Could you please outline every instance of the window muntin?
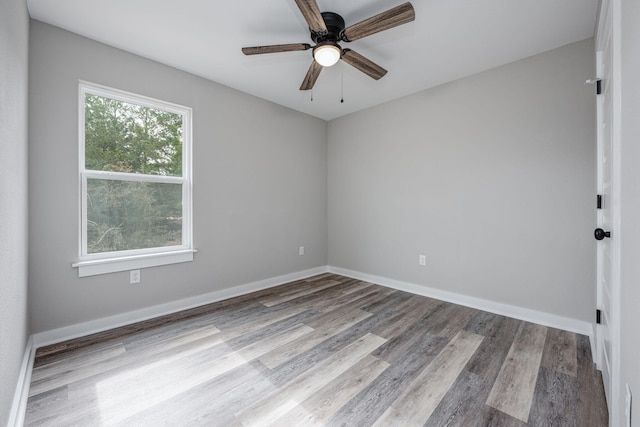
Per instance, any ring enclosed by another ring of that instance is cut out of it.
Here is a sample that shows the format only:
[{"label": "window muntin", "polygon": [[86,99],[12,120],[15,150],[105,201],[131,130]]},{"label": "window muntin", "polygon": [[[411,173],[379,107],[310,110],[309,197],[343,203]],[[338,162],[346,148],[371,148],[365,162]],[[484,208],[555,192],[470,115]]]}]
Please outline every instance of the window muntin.
[{"label": "window muntin", "polygon": [[[88,83],[80,83],[80,132],[81,224],[80,267],[83,261],[118,259],[177,251],[193,250],[191,234],[191,172],[190,168],[191,136],[191,110],[188,108]],[[112,271],[121,271],[115,266]]]}]

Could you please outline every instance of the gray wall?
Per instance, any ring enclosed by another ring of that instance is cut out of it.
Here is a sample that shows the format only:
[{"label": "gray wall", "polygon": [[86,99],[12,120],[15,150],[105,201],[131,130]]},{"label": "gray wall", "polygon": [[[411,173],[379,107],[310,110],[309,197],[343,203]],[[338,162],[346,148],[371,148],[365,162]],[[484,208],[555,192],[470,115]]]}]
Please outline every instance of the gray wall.
[{"label": "gray wall", "polygon": [[[583,83],[594,75],[594,47],[591,38],[329,122],[328,135],[328,224],[330,265],[591,322],[595,305],[595,242],[591,234],[595,223],[595,100],[593,88]],[[427,256],[427,267],[418,266],[419,253]]]},{"label": "gray wall", "polygon": [[627,383],[635,395],[633,403],[633,427],[640,427],[640,335],[637,330],[640,323],[640,240],[640,83],[638,79],[640,69],[640,2],[621,2],[622,29],[621,34],[621,87],[622,91],[621,106],[621,202],[620,206],[621,218],[620,232],[621,246],[621,314],[620,346],[621,354],[620,365],[619,406],[611,409],[617,411],[622,421],[624,417],[625,391]]},{"label": "gray wall", "polygon": [[[276,105],[177,70],[107,46],[37,21],[32,21],[30,39],[30,250],[30,313],[33,331],[39,332],[130,311],[327,264],[326,221],[326,122]],[[141,285],[129,285],[128,271],[79,279],[71,264],[78,256],[78,79],[85,80],[192,107],[193,111],[194,240],[197,251],[194,262],[141,270]],[[305,256],[298,256],[299,245],[305,245]]]},{"label": "gray wall", "polygon": [[27,245],[28,241],[27,216],[27,152],[27,97],[29,20],[25,2],[20,0],[8,0],[0,2],[0,274],[0,425],[6,425],[29,333],[27,310]]}]

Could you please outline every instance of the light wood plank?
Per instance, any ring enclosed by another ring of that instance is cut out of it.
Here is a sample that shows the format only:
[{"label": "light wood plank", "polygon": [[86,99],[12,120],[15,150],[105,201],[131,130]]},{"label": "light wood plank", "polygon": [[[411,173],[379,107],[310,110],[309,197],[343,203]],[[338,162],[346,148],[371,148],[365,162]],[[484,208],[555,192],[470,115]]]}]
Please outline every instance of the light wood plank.
[{"label": "light wood plank", "polygon": [[281,346],[262,356],[259,360],[270,368],[275,368],[308,350],[320,343],[332,337],[361,321],[371,316],[370,313],[348,306],[343,308],[332,311],[324,315],[317,317],[310,322],[306,322],[307,326],[315,329],[313,332],[289,343],[287,346]]},{"label": "light wood plank", "polygon": [[460,330],[447,346],[420,374],[410,385],[382,415],[373,425],[378,426],[401,425],[406,426],[421,426],[425,424],[431,415],[482,341],[483,337]]},{"label": "light wood plank", "polygon": [[43,365],[33,369],[31,379],[32,383],[39,383],[47,380],[47,378],[54,376],[58,376],[69,371],[69,364],[81,366],[95,364],[122,356],[126,351],[124,345],[120,342],[114,342],[110,345],[103,348],[99,351],[84,352],[70,355],[69,358],[56,361],[47,365]]},{"label": "light wood plank", "polygon": [[210,380],[261,356],[267,352],[299,337],[309,333],[313,330],[305,325],[297,325],[291,329],[253,343],[244,348],[230,352],[221,357],[209,361],[205,363],[194,363],[190,357],[184,357],[172,364],[162,363],[149,366],[100,382],[97,388],[100,399],[101,410],[106,414],[104,418],[107,424],[120,422],[138,413]]},{"label": "light wood plank", "polygon": [[[106,372],[112,372],[126,367],[140,365],[153,366],[164,364],[169,364],[187,355],[207,349],[211,346],[211,341],[201,338],[185,343],[180,340],[165,342],[162,349],[152,346],[129,352],[123,353],[121,358],[117,355],[104,359],[98,359],[80,365],[76,368],[70,369],[62,370],[58,367],[48,374],[45,366],[39,368],[38,378],[32,381],[29,392],[30,397],[65,385],[84,380],[90,380],[101,373]],[[224,342],[224,337],[214,337],[214,341],[220,343]],[[213,336],[218,333],[214,331]]]},{"label": "light wood plank", "polygon": [[[372,351],[384,343],[385,339],[372,334],[368,334],[337,352],[329,356],[321,363],[313,367],[276,392],[269,395],[237,414],[238,420],[245,426],[262,426],[277,422],[279,418],[283,417],[298,404],[310,397],[325,385],[337,378]],[[282,424],[286,418],[278,422]]]},{"label": "light wood plank", "polygon": [[324,426],[325,422],[339,409],[389,367],[389,363],[375,357],[368,355],[339,377],[325,386],[286,414],[286,420],[287,424],[298,427],[311,426]]},{"label": "light wood plank", "polygon": [[507,355],[507,359],[503,365],[487,400],[486,404],[524,422],[527,422],[531,406],[541,359],[543,351],[547,328],[529,323],[523,323],[520,328]]},{"label": "light wood plank", "polygon": [[278,389],[267,378],[269,370],[256,361],[245,364],[213,379],[140,412],[124,420],[120,424],[124,426],[185,426],[200,425],[204,426],[229,425],[234,421],[233,408],[237,406],[237,401],[246,401],[248,395],[265,395]]}]

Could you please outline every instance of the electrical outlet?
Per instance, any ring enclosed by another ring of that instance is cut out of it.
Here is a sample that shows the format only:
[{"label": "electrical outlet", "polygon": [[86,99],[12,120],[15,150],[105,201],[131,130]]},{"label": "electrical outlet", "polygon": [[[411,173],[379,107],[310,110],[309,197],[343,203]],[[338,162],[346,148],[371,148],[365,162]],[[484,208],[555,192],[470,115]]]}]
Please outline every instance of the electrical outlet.
[{"label": "electrical outlet", "polygon": [[627,427],[631,427],[632,425],[632,397],[631,390],[629,384],[626,384],[625,403],[626,425]]},{"label": "electrical outlet", "polygon": [[426,256],[424,255],[419,255],[419,265],[424,266],[426,265]]},{"label": "electrical outlet", "polygon": [[140,283],[141,279],[141,277],[140,270],[134,270],[130,271],[130,284],[133,284]]},{"label": "electrical outlet", "polygon": [[304,246],[300,246],[299,249],[299,256],[303,256],[305,252],[305,250]]}]

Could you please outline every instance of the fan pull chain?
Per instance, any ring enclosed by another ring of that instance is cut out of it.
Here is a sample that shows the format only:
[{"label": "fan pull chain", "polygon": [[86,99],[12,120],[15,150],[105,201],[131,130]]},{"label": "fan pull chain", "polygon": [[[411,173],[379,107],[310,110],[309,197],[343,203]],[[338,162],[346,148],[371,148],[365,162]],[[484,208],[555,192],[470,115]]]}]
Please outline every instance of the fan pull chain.
[{"label": "fan pull chain", "polygon": [[341,98],[340,102],[343,103],[344,103],[344,65],[342,61],[341,64]]},{"label": "fan pull chain", "polygon": [[310,102],[313,102],[313,87],[310,92]]}]

